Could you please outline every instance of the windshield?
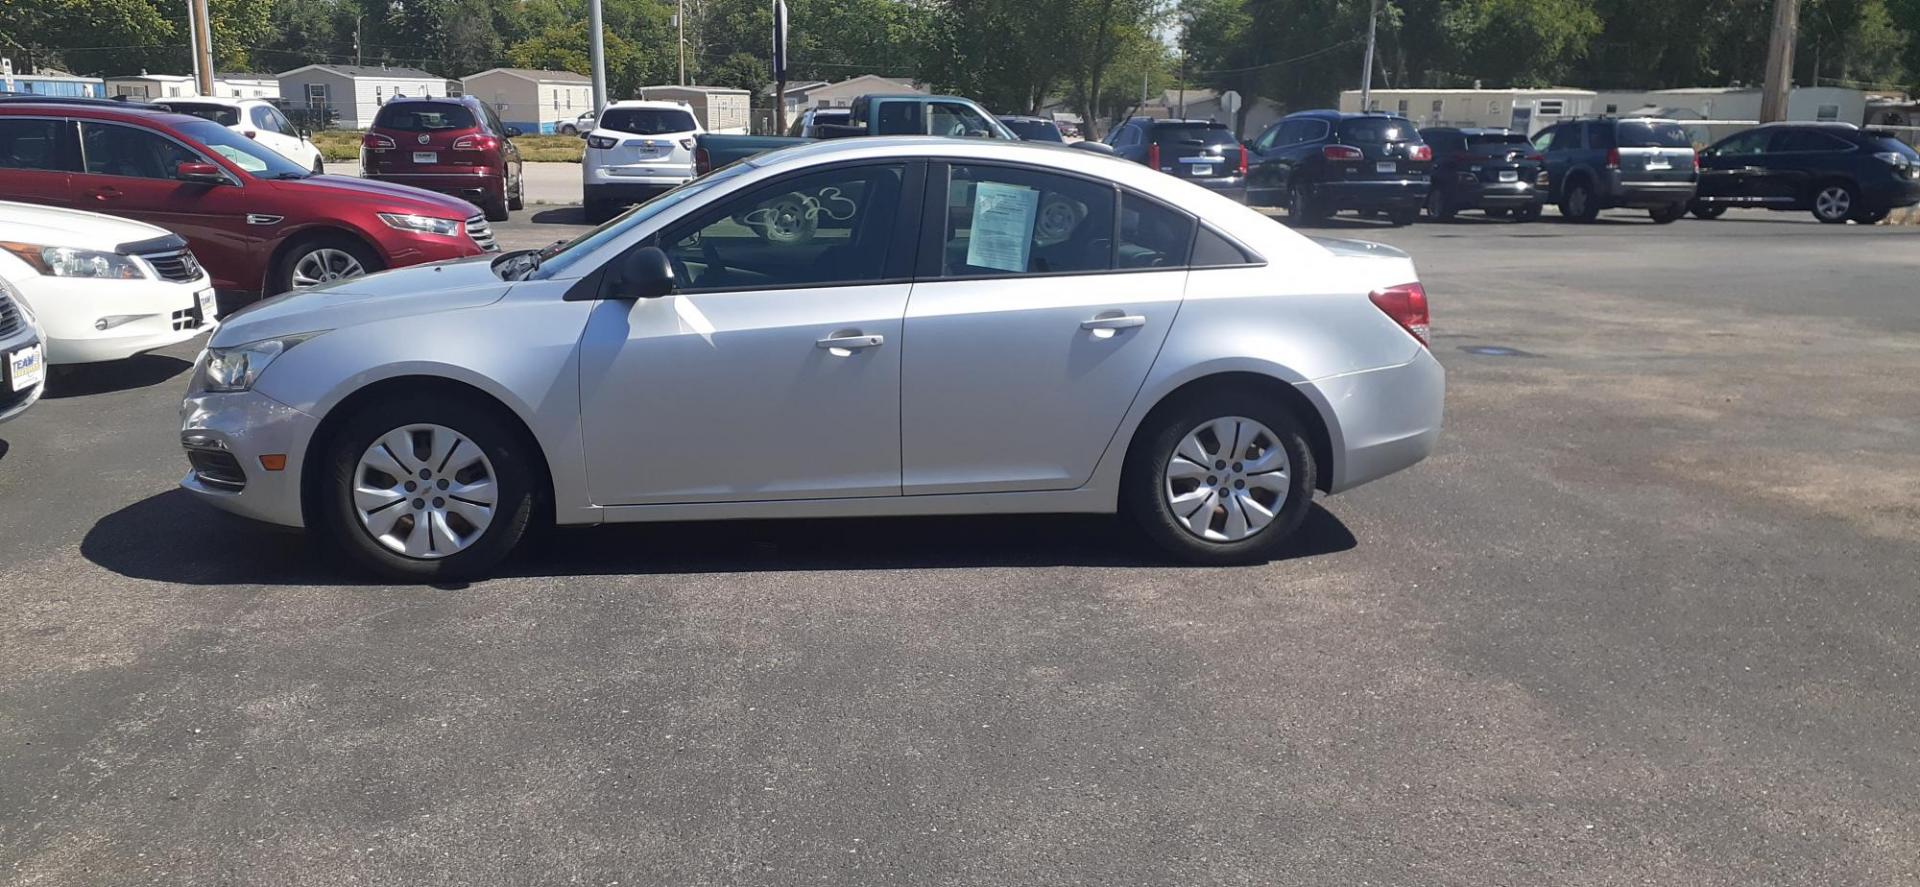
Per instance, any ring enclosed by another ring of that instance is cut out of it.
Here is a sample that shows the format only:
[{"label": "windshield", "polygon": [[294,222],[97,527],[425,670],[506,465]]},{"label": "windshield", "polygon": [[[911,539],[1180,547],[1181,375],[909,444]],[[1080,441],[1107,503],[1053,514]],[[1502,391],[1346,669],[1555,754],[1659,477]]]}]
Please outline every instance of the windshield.
[{"label": "windshield", "polygon": [[1400,118],[1370,117],[1345,120],[1340,123],[1340,134],[1342,142],[1365,144],[1382,144],[1388,142],[1421,142],[1420,137],[1408,121]]},{"label": "windshield", "polygon": [[691,113],[685,110],[654,108],[615,108],[606,109],[597,127],[619,132],[638,135],[652,135],[690,132],[696,129],[697,125]]},{"label": "windshield", "polygon": [[568,242],[543,250],[537,276],[546,279],[561,275],[587,255],[591,254],[599,247],[675,205],[758,168],[747,162],[741,162],[679,186],[633,208],[600,226]]},{"label": "windshield", "polygon": [[475,120],[470,110],[463,105],[452,103],[404,102],[387,104],[376,116],[373,123],[373,128],[409,132],[425,132],[454,129],[467,129],[475,127]]},{"label": "windshield", "polygon": [[206,103],[176,102],[163,102],[156,105],[172,112],[194,116],[212,121],[223,126],[232,126],[239,124],[239,114],[238,109],[228,106]]},{"label": "windshield", "polygon": [[1477,134],[1469,135],[1467,140],[1470,147],[1479,149],[1492,148],[1498,148],[1504,146],[1521,146],[1532,147],[1526,136],[1518,133],[1506,133],[1504,134]]},{"label": "windshield", "polygon": [[1001,121],[1020,138],[1024,140],[1059,142],[1064,140],[1058,128],[1050,122],[1038,120],[1003,120]]},{"label": "windshield", "polygon": [[200,119],[179,125],[176,129],[182,134],[250,174],[260,178],[306,178],[311,172],[252,140],[209,120]]},{"label": "windshield", "polygon": [[1616,125],[1617,146],[1625,148],[1644,147],[1679,148],[1692,148],[1692,142],[1687,130],[1676,123],[1629,121],[1623,121]]}]

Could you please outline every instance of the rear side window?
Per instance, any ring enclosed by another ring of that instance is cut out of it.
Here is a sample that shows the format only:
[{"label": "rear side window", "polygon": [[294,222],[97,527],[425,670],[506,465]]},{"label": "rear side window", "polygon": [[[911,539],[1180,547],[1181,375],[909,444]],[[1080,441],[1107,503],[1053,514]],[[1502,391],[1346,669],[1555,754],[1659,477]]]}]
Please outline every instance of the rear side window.
[{"label": "rear side window", "polygon": [[[617,107],[607,109],[599,121],[599,128],[637,135],[651,135],[681,133],[696,130],[696,124],[691,113],[685,110],[668,108],[622,108]],[[815,118],[815,125],[828,121]]]},{"label": "rear side window", "polygon": [[60,122],[54,120],[11,118],[0,118],[0,168],[13,169],[58,171],[67,170],[70,166],[57,150]]},{"label": "rear side window", "polygon": [[[1617,145],[1594,145],[1594,147],[1630,147],[1692,148],[1692,142],[1686,129],[1675,123],[1632,121],[1623,121],[1616,126],[1611,134],[1617,135]],[[1600,126],[1597,130],[1605,131],[1608,127]]]},{"label": "rear side window", "polygon": [[373,123],[375,128],[407,132],[430,132],[443,130],[475,128],[476,122],[470,110],[462,105],[450,103],[405,102],[388,104],[379,111]]},{"label": "rear side window", "polygon": [[1236,245],[1211,229],[1201,225],[1195,239],[1191,257],[1191,267],[1227,267],[1257,264],[1255,260]]},{"label": "rear side window", "polygon": [[1200,124],[1157,125],[1153,130],[1154,140],[1162,145],[1175,145],[1195,147],[1234,146],[1238,144],[1231,131],[1223,126]]},{"label": "rear side window", "polygon": [[1024,169],[956,164],[952,166],[948,184],[946,224],[940,273],[943,277],[1107,271],[1114,266],[1114,188],[1088,180]]},{"label": "rear side window", "polygon": [[239,113],[236,108],[212,103],[170,102],[159,105],[172,112],[203,118],[224,126],[233,126],[239,123]]},{"label": "rear side window", "polygon": [[1389,142],[1420,142],[1419,135],[1409,121],[1400,118],[1382,117],[1370,117],[1345,120],[1340,123],[1340,135],[1343,142],[1355,144],[1383,144]]},{"label": "rear side window", "polygon": [[1587,149],[1610,149],[1622,146],[1616,139],[1615,126],[1609,123],[1586,124],[1583,128],[1586,133]]},{"label": "rear side window", "polygon": [[1811,129],[1796,129],[1783,132],[1776,137],[1772,150],[1784,153],[1831,152],[1849,150],[1853,148],[1852,143],[1831,134]]},{"label": "rear side window", "polygon": [[1171,268],[1185,266],[1193,237],[1194,220],[1186,214],[1134,194],[1123,192],[1121,198],[1120,225],[1120,241],[1117,253],[1117,267],[1121,269]]}]

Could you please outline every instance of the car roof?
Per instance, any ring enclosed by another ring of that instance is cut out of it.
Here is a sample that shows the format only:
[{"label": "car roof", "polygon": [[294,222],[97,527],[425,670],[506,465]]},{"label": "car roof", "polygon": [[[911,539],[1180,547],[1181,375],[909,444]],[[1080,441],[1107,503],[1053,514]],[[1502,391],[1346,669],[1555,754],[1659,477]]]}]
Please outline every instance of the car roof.
[{"label": "car roof", "polygon": [[445,97],[396,95],[388,98],[382,107],[389,107],[396,103],[452,103],[464,105],[478,104],[478,99],[470,96],[443,96]]},{"label": "car roof", "polygon": [[607,108],[650,108],[684,110],[690,110],[691,106],[687,102],[670,100],[619,100],[609,104]]},{"label": "car roof", "polygon": [[1039,123],[1051,123],[1055,122],[1047,118],[1031,115],[997,115],[1000,120],[1006,121],[1034,122]]},{"label": "car roof", "polygon": [[32,116],[52,113],[79,118],[113,120],[130,118],[135,120],[160,122],[175,125],[203,122],[202,118],[171,112],[142,103],[84,99],[22,102],[0,98],[0,113],[15,116]]},{"label": "car roof", "polygon": [[1330,109],[1315,109],[1296,112],[1286,115],[1285,119],[1321,119],[1335,121],[1369,118],[1399,120],[1408,120],[1404,115],[1379,111],[1357,112],[1346,112]]}]

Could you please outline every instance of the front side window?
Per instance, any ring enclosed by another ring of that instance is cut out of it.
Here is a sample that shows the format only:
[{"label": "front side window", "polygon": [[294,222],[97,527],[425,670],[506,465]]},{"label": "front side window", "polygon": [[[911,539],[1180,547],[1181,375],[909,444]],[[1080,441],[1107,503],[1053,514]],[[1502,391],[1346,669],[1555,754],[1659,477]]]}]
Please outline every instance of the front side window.
[{"label": "front side window", "polygon": [[250,111],[250,117],[254,126],[260,131],[271,132],[279,132],[280,128],[269,107],[263,106],[255,106]]},{"label": "front side window", "polygon": [[1534,136],[1532,142],[1535,148],[1542,152],[1551,151],[1556,145],[1560,131],[1557,127],[1544,130]]},{"label": "front side window", "polygon": [[1106,271],[1114,266],[1113,226],[1115,194],[1111,186],[1072,177],[1023,169],[955,164],[951,167],[940,273],[942,277]]},{"label": "front side window", "polygon": [[985,138],[994,136],[994,129],[979,112],[967,106],[949,102],[929,102],[928,117],[929,127],[928,134],[940,136]]},{"label": "front side window", "polygon": [[57,150],[59,129],[63,124],[59,121],[44,119],[0,118],[0,168],[29,170],[61,171],[69,168]]},{"label": "front side window", "polygon": [[81,130],[86,172],[92,174],[154,179],[175,179],[180,163],[198,162],[203,159],[172,140],[149,131],[128,126],[87,121],[82,123]]},{"label": "front side window", "polygon": [[691,222],[674,226],[659,239],[679,278],[681,291],[752,290],[870,282],[885,278],[890,249],[898,232],[896,223],[904,177],[903,165],[889,164],[832,169],[788,179],[728,200],[718,209],[698,214]]},{"label": "front side window", "polygon": [[177,126],[177,131],[190,140],[219,155],[250,174],[264,178],[294,179],[307,177],[312,172],[257,142],[209,121],[196,120]]},{"label": "front side window", "polygon": [[160,107],[171,112],[199,117],[209,120],[224,126],[236,125],[240,122],[238,110],[230,106],[214,103],[181,101],[160,103]]},{"label": "front side window", "polygon": [[1767,153],[1771,133],[1763,128],[1742,133],[1725,140],[1711,151],[1715,156],[1753,156]]},{"label": "front side window", "polygon": [[1256,139],[1253,146],[1256,151],[1264,152],[1270,150],[1274,145],[1283,125],[1276,125],[1269,128]]}]

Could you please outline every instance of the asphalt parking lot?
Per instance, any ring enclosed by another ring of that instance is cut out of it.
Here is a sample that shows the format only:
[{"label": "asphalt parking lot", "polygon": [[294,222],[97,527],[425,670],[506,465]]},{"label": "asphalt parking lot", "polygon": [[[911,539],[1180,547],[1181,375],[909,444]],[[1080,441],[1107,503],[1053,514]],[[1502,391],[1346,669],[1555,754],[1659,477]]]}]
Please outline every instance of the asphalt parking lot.
[{"label": "asphalt parking lot", "polygon": [[[177,407],[193,347],[74,374],[0,438],[0,882],[15,884],[1581,884],[1891,884],[1920,882],[1920,227],[1818,226],[1801,214],[1738,213],[1661,227],[1624,213],[1597,224],[1332,225],[1320,233],[1384,240],[1412,252],[1435,303],[1435,350],[1449,370],[1448,428],[1436,457],[1414,470],[1321,503],[1289,558],[1258,568],[1194,569],[1161,563],[1110,519],[1047,517],[642,526],[559,533],[503,578],[456,589],[373,586],[299,539],[220,517],[178,493]],[[505,246],[536,246],[581,230],[577,208],[538,207],[497,228]]]}]

